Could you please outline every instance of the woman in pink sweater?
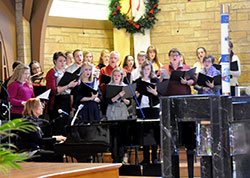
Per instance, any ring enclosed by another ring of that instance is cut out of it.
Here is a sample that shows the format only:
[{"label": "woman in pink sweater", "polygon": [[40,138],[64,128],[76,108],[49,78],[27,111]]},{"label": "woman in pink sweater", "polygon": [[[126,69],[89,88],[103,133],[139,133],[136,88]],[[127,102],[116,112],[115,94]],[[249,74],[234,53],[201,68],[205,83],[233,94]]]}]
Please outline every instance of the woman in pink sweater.
[{"label": "woman in pink sweater", "polygon": [[25,64],[19,64],[15,69],[13,74],[9,82],[8,83],[8,92],[10,96],[11,112],[11,119],[20,118],[22,117],[22,110],[23,112],[25,102],[29,99],[35,97],[34,94],[32,84],[29,77],[30,77],[30,67]]}]

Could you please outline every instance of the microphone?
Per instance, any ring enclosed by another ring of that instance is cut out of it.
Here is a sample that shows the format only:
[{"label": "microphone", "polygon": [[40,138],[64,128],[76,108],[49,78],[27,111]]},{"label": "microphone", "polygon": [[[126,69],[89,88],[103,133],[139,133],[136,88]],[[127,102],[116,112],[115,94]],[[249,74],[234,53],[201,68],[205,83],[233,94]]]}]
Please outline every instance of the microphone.
[{"label": "microphone", "polygon": [[79,112],[84,106],[84,104],[80,104],[78,107],[78,108],[74,116],[74,117],[71,122],[71,126],[73,126]]},{"label": "microphone", "polygon": [[1,106],[7,108],[9,107],[6,105],[7,104],[2,103]]},{"label": "microphone", "polygon": [[80,110],[84,107],[84,104],[80,104],[78,107],[79,111]]},{"label": "microphone", "polygon": [[61,109],[58,109],[58,113],[60,114],[64,114],[68,116],[69,116],[69,114]]}]

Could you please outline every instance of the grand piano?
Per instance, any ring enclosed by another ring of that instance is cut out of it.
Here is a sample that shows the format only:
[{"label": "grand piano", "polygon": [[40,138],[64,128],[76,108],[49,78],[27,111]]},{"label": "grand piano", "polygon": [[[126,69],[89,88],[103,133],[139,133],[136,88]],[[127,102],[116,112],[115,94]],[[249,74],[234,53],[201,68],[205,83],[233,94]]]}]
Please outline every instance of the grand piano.
[{"label": "grand piano", "polygon": [[113,155],[112,155],[114,162],[119,162],[119,148],[123,147],[151,145],[160,145],[160,119],[127,119],[129,120],[103,121],[97,121],[89,123],[83,123],[73,126],[66,126],[65,131],[67,139],[64,143],[58,144],[54,147],[56,152],[65,154],[76,158],[78,162],[83,162],[87,161],[88,157],[96,154],[105,152],[112,151]]}]

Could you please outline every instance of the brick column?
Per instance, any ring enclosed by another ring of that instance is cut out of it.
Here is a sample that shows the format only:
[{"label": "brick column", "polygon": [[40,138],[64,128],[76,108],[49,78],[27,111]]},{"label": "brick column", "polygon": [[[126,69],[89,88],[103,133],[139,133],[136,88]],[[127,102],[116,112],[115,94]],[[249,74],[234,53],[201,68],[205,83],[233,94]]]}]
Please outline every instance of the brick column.
[{"label": "brick column", "polygon": [[24,49],[24,38],[23,21],[23,0],[15,0],[15,7],[16,23],[16,43],[17,57],[16,61],[17,60],[24,62],[25,62],[24,59],[25,54]]}]

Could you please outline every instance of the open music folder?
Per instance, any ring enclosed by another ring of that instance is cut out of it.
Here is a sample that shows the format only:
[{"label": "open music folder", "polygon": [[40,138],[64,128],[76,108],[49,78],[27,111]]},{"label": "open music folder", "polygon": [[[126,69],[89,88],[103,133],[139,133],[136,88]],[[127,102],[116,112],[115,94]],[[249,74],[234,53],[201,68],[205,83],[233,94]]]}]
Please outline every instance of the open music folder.
[{"label": "open music folder", "polygon": [[197,83],[199,86],[209,87],[206,85],[206,81],[210,81],[210,82],[214,81],[214,85],[221,85],[221,75],[218,75],[214,77],[210,77],[204,74],[200,73],[199,72]]},{"label": "open music folder", "polygon": [[83,71],[81,73],[80,70],[81,68],[80,67],[72,73],[66,71],[61,79],[58,84],[58,86],[63,86],[68,85],[71,81],[78,80],[80,76]]},{"label": "open music folder", "polygon": [[51,91],[51,89],[48,89],[48,90],[41,94],[35,97],[37,98],[45,100],[49,100],[49,96]]},{"label": "open music folder", "polygon": [[[238,71],[239,69],[237,61],[233,61],[235,62],[230,62],[230,71]],[[221,64],[213,64],[213,65],[217,70],[221,71]]]},{"label": "open music folder", "polygon": [[[131,89],[130,86],[126,85],[128,86],[124,86],[110,85],[106,85],[106,98],[112,98],[119,94],[122,90],[125,91],[125,95],[121,98],[124,98],[122,99],[129,98],[133,97],[133,93],[134,91],[135,93],[136,85],[135,83],[131,85]],[[133,92],[131,90],[132,87]]]},{"label": "open music folder", "polygon": [[182,78],[180,77],[185,78],[188,80],[192,78],[193,78],[194,74],[195,76],[196,67],[189,70],[183,71],[172,71],[170,78],[170,80],[180,81],[181,79]]},{"label": "open music folder", "polygon": [[92,87],[84,83],[81,85],[81,93],[82,91],[85,95],[85,97],[91,97],[93,92],[94,95],[97,94],[98,90],[97,89],[96,90],[94,86],[92,89]]}]

